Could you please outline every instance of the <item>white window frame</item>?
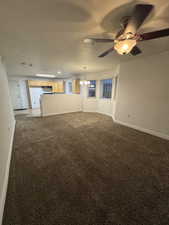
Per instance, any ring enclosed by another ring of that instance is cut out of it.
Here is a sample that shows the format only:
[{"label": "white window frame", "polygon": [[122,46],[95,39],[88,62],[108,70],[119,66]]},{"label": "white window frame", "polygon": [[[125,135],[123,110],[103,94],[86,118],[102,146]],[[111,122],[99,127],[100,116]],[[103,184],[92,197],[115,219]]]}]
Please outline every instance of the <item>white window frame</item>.
[{"label": "white window frame", "polygon": [[[101,79],[100,82],[100,98],[103,99],[111,100],[113,97],[113,91],[114,79],[112,78],[107,78],[105,79]],[[112,80],[112,84],[111,93],[111,97],[107,97],[109,98],[103,96],[103,82],[106,80]]]},{"label": "white window frame", "polygon": [[[88,80],[87,83],[88,81],[87,88],[87,97],[90,98],[96,98],[97,90],[97,80]],[[89,96],[89,91],[90,87],[89,86],[91,81],[95,81],[95,96]]]}]

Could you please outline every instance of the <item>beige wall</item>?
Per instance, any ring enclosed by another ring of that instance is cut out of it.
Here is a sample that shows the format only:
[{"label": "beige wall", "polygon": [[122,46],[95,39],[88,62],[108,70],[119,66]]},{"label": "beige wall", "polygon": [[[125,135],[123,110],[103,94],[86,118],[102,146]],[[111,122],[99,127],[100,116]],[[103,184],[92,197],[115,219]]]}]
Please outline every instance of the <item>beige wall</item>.
[{"label": "beige wall", "polygon": [[[116,75],[117,67],[111,70],[113,71],[108,71],[97,73],[91,73],[85,74],[82,78],[81,76],[81,80],[96,80],[96,97],[88,97],[88,89],[87,85],[84,84],[81,88],[83,99],[83,111],[86,112],[96,112],[101,113],[112,116],[113,112],[113,109],[115,100],[113,99],[114,93],[114,88],[115,86],[114,79]],[[102,79],[113,79],[112,98],[110,99],[105,99],[101,98],[101,93],[100,80],[104,80]]]},{"label": "beige wall", "polygon": [[161,54],[147,57],[143,58],[137,58],[129,62],[122,63],[120,69],[118,89],[117,96],[117,102],[115,116],[116,120],[136,127],[155,132],[160,135],[165,137],[169,136],[169,51]]},{"label": "beige wall", "polygon": [[8,84],[6,73],[4,66],[1,61],[1,57],[0,59],[0,224],[1,224],[3,209],[6,191],[7,182],[9,165],[10,161],[10,156],[12,144],[14,129],[15,120],[14,119],[10,97],[9,93]]},{"label": "beige wall", "polygon": [[69,95],[65,94],[43,94],[41,98],[41,111],[43,116],[58,114],[81,111],[82,109],[82,100],[80,95],[78,94],[73,94]]}]

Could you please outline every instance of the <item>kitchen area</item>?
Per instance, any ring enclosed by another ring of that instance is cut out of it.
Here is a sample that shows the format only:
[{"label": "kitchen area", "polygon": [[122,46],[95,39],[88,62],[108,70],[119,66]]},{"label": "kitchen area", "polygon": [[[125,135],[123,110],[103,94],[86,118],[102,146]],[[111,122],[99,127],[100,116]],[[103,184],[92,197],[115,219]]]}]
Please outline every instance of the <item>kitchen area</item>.
[{"label": "kitchen area", "polygon": [[[23,113],[28,111],[35,112],[39,112],[38,114],[43,115],[42,111],[43,109],[42,104],[44,97],[44,96],[48,95],[49,96],[58,95],[61,97],[64,95],[80,95],[80,80],[78,79],[52,80],[54,79],[48,80],[37,80],[33,79],[35,80],[9,80],[10,92],[12,100],[13,108],[16,114],[21,113],[19,112]],[[48,101],[50,101],[50,99],[48,96]]]}]

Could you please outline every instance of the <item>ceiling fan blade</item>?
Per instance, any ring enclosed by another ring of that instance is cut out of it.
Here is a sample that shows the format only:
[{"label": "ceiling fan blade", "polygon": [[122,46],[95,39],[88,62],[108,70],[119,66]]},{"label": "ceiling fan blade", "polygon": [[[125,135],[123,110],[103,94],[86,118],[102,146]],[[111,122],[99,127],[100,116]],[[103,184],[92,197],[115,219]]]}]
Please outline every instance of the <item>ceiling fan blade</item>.
[{"label": "ceiling fan blade", "polygon": [[166,29],[157,31],[146,33],[140,35],[141,37],[141,41],[149,40],[163,37],[169,36],[169,28]]},{"label": "ceiling fan blade", "polygon": [[139,54],[143,52],[136,46],[131,50],[130,55],[131,53],[134,57],[135,56]]},{"label": "ceiling fan blade", "polygon": [[114,40],[113,39],[105,38],[90,38],[88,39],[96,42],[105,43],[113,42]]},{"label": "ceiling fan blade", "polygon": [[114,47],[111,48],[104,52],[100,55],[97,57],[104,57],[114,50]]},{"label": "ceiling fan blade", "polygon": [[135,34],[140,27],[151,12],[154,7],[153,5],[149,4],[137,4],[134,9],[133,13],[130,19],[129,20],[125,30],[124,33],[130,33],[130,32],[134,34]]}]

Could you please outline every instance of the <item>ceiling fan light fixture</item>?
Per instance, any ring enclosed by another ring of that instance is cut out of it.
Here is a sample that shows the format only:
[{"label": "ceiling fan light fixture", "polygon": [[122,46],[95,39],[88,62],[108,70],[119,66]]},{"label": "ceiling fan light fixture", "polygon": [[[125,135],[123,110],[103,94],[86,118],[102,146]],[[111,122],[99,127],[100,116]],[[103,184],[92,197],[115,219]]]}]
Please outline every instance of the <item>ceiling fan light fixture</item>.
[{"label": "ceiling fan light fixture", "polygon": [[93,40],[89,38],[87,38],[82,41],[86,44],[92,44],[93,42]]},{"label": "ceiling fan light fixture", "polygon": [[134,40],[130,39],[125,39],[127,40],[116,40],[114,47],[117,52],[122,55],[127,54],[129,54],[133,48],[137,43],[136,40],[132,39]]},{"label": "ceiling fan light fixture", "polygon": [[90,81],[84,80],[80,80],[80,85],[89,85],[90,83]]}]

